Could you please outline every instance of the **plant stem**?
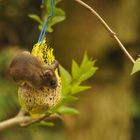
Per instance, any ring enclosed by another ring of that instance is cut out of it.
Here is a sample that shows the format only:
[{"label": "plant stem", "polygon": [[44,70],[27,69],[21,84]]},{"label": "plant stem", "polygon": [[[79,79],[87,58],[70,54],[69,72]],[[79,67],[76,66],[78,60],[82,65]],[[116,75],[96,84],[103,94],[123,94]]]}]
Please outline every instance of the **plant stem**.
[{"label": "plant stem", "polygon": [[94,9],[84,2],[80,0],[74,0],[91,12],[99,21],[108,32],[111,37],[116,41],[120,48],[129,59],[134,65],[135,61],[133,58],[126,49],[119,39],[114,31],[112,31],[112,30],[102,17],[97,13]]},{"label": "plant stem", "polygon": [[22,110],[20,110],[18,114],[14,117],[10,119],[6,120],[2,122],[0,122],[0,131],[2,131],[9,128],[16,126],[20,126],[23,127],[28,126],[33,124],[38,123],[41,121],[46,120],[50,120],[58,118],[60,118],[60,115],[56,114],[50,114],[49,116],[47,115],[41,115],[41,116],[37,118],[33,118],[29,116],[25,116],[25,112]]},{"label": "plant stem", "polygon": [[0,123],[0,131],[7,129],[11,127],[17,126],[21,124],[19,123],[23,123],[31,120],[31,118],[29,117],[24,116],[20,117],[15,117],[4,121]]}]

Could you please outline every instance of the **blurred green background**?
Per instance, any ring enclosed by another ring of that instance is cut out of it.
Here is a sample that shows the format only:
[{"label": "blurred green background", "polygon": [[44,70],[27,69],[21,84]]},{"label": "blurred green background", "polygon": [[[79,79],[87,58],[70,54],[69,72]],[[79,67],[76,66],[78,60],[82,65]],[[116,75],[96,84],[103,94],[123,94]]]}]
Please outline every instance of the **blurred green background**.
[{"label": "blurred green background", "polygon": [[[140,140],[140,85],[139,87],[140,77],[139,73],[133,76],[129,76],[132,68],[132,64],[121,51],[116,43],[109,36],[100,24],[91,13],[73,1],[64,1],[59,4],[59,6],[66,11],[66,19],[65,21],[54,26],[54,32],[47,36],[49,45],[54,48],[55,55],[59,62],[66,68],[70,70],[72,58],[80,62],[86,49],[89,56],[97,60],[96,65],[100,68],[95,75],[87,82],[93,87],[85,93],[81,93],[79,101],[74,104],[75,107],[80,110],[80,115],[76,116],[64,116],[64,121],[56,120],[56,126],[52,128],[38,126],[40,127],[34,126],[26,128],[21,128],[17,127],[6,130],[4,132],[0,132],[0,140],[22,140],[26,139],[33,140]],[[33,46],[37,41],[40,32],[37,28],[38,24],[27,16],[30,14],[41,14],[40,5],[42,0],[0,0],[0,121],[4,120],[16,115],[20,107],[17,101],[17,85],[8,77],[8,66],[12,58],[20,51],[24,49],[31,50]],[[140,53],[140,12],[139,8],[140,2],[139,0],[115,0],[117,1],[109,0],[84,0],[90,5],[94,7],[102,16],[117,34],[122,42],[135,59],[137,58]]]}]

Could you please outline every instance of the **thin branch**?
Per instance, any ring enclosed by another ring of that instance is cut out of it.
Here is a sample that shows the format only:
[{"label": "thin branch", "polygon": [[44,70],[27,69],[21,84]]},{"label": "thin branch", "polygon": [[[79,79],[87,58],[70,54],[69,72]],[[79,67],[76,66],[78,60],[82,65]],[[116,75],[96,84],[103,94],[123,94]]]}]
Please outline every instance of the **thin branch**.
[{"label": "thin branch", "polygon": [[57,118],[61,118],[60,115],[57,114],[45,115],[44,114],[39,117],[40,118],[33,119],[27,122],[21,123],[20,126],[24,126],[23,127],[32,125],[33,124],[38,123],[44,120],[52,120]]},{"label": "thin branch", "polygon": [[43,120],[47,117],[49,117],[45,115],[41,115],[40,117],[36,119],[32,119],[31,121],[20,123],[20,126],[25,127],[25,126],[29,126],[33,124],[37,123]]},{"label": "thin branch", "polygon": [[56,114],[46,115],[41,115],[41,116],[37,118],[33,118],[29,116],[25,116],[25,112],[22,110],[20,110],[18,114],[13,118],[6,120],[2,122],[0,122],[0,131],[2,131],[11,127],[18,126],[24,127],[27,126],[37,123],[39,123],[41,121],[46,120],[50,120],[58,118],[60,118],[60,115]]},{"label": "thin branch", "polygon": [[105,21],[94,9],[84,2],[80,0],[74,0],[91,12],[99,21],[104,27],[108,32],[112,38],[116,41],[120,48],[130,60],[134,65],[135,61],[133,58],[126,49],[119,39],[114,31],[112,31],[112,30]]},{"label": "thin branch", "polygon": [[31,121],[31,117],[23,116],[21,117],[15,117],[7,120],[0,123],[0,131],[7,129],[11,127],[18,126],[20,126],[20,123],[24,123],[30,121]]}]

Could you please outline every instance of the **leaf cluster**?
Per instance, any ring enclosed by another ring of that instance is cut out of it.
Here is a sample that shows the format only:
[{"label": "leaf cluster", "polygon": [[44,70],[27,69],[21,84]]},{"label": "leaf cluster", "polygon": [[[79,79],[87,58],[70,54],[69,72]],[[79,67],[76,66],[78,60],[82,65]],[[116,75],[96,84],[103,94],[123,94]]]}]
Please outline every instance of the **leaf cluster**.
[{"label": "leaf cluster", "polygon": [[67,104],[72,102],[78,100],[77,96],[76,95],[90,88],[92,88],[88,85],[84,85],[83,82],[87,80],[94,75],[97,69],[98,68],[94,66],[95,63],[96,62],[91,59],[89,59],[86,53],[85,54],[82,61],[80,65],[79,66],[75,60],[72,61],[71,71],[71,75],[64,67],[60,66],[59,68],[62,82],[62,98],[61,102],[57,108],[54,110],[58,113],[63,114],[77,114],[79,113],[78,110],[66,106]]},{"label": "leaf cluster", "polygon": [[[54,15],[49,19],[47,27],[47,32],[52,33],[50,32],[54,32],[53,31],[52,25],[53,26],[58,23],[64,20],[65,20],[65,12],[60,8],[56,7],[57,5],[58,4],[62,1],[60,0],[55,0],[55,2]],[[52,9],[51,5],[51,1],[49,0],[45,0],[44,5],[45,12],[43,12],[43,14],[42,18],[35,14],[29,14],[28,16],[34,20],[39,23],[39,26],[38,26],[40,30],[42,29],[44,22],[46,19],[50,14]]]}]

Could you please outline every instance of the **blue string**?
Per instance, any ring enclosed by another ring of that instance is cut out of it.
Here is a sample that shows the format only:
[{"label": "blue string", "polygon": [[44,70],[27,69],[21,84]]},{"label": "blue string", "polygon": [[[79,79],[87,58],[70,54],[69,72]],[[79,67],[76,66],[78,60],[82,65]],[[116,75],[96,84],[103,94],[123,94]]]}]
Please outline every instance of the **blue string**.
[{"label": "blue string", "polygon": [[42,37],[46,24],[47,26],[48,19],[47,17],[44,23],[43,27],[40,34],[38,41],[39,43],[42,39]]},{"label": "blue string", "polygon": [[[38,44],[40,41],[42,45],[42,42],[44,39],[46,32],[47,28],[47,24],[49,20],[49,18],[51,18],[54,14],[54,0],[51,0],[51,4],[52,10],[50,16],[49,14],[45,21],[42,29],[38,40]],[[42,3],[44,3],[44,0],[42,0]]]}]

